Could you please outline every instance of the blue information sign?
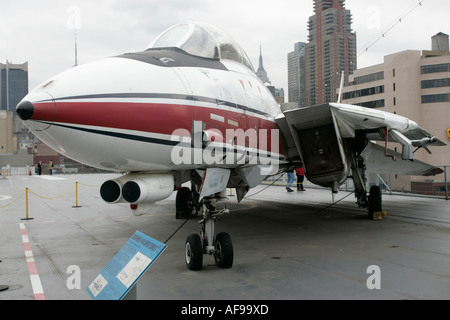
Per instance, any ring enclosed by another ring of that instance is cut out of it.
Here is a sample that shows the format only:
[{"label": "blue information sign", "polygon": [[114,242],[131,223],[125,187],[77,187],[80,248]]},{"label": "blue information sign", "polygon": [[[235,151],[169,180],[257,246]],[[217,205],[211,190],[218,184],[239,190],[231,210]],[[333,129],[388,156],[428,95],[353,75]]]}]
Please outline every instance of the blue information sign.
[{"label": "blue information sign", "polygon": [[124,298],[124,297],[151,265],[166,248],[166,245],[136,230],[135,233],[86,289],[92,298],[96,300],[119,300]]}]

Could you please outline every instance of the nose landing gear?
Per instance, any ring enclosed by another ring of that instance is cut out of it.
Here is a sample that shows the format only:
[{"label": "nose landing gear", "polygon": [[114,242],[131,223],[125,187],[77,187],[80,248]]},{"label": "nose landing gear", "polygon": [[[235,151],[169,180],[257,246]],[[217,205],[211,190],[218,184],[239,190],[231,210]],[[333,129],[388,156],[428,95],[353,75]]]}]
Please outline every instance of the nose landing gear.
[{"label": "nose landing gear", "polygon": [[224,232],[218,233],[215,237],[214,229],[215,223],[220,217],[222,215],[230,211],[226,208],[217,211],[215,207],[218,200],[216,197],[205,197],[202,201],[203,219],[198,222],[203,226],[200,235],[192,234],[188,236],[185,245],[185,260],[187,268],[195,271],[201,269],[203,264],[203,254],[213,255],[216,263],[221,268],[228,268],[232,267],[234,254],[233,251],[233,247],[230,235]]}]

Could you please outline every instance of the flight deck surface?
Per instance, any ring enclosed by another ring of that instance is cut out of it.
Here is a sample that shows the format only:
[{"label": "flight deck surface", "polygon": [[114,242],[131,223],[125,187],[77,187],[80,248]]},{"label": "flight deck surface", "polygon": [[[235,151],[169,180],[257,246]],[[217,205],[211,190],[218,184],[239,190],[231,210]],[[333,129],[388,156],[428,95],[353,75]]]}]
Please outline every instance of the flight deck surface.
[{"label": "flight deck surface", "polygon": [[[305,192],[287,193],[283,187],[261,185],[249,192],[249,196],[239,205],[234,196],[230,196],[226,206],[231,210],[216,225],[216,232],[228,232],[233,240],[234,263],[231,269],[221,269],[215,266],[213,256],[204,255],[202,271],[191,271],[186,268],[184,260],[184,246],[187,235],[200,232],[199,217],[189,220],[180,230],[175,232],[185,221],[175,219],[175,192],[169,199],[159,202],[152,213],[139,217],[133,216],[126,204],[112,205],[106,203],[100,198],[99,187],[105,180],[119,176],[112,174],[91,175],[15,176],[0,181],[0,285],[10,287],[0,293],[0,300],[32,300],[36,299],[59,300],[91,300],[86,288],[137,230],[167,244],[167,249],[141,278],[137,285],[137,299],[142,300],[209,300],[366,299],[450,299],[450,202],[444,200],[409,196],[383,195],[383,205],[388,214],[380,221],[371,221],[366,218],[365,211],[356,207],[354,196],[348,192],[340,192],[335,200],[339,202],[331,206],[331,194],[329,190],[308,188]],[[33,220],[21,220],[27,216],[25,188],[28,188],[28,217]],[[76,182],[78,182],[78,204],[76,198]]]}]

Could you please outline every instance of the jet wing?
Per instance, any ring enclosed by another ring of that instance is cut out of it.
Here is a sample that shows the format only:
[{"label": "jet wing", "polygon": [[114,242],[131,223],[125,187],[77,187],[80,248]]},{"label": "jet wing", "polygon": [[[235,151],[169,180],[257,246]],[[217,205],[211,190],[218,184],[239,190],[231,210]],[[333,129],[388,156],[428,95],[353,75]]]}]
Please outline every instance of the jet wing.
[{"label": "jet wing", "polygon": [[[349,153],[342,140],[355,141],[359,146],[352,154],[361,154],[364,158],[369,172],[392,173],[412,175],[434,175],[442,172],[442,170],[426,163],[414,159],[414,148],[422,147],[429,152],[428,146],[445,146],[446,144],[421,127],[415,122],[402,116],[374,109],[357,106],[335,103],[330,103],[322,105],[286,111],[282,116],[277,117],[276,121],[291,149],[295,146],[300,157],[307,169],[309,164],[309,174],[314,176],[317,183],[323,186],[331,186],[341,182],[350,174],[351,168],[355,166],[347,162]],[[370,142],[367,146],[363,143],[366,139],[370,141],[395,142],[399,143],[403,146],[402,154],[389,150],[386,154],[387,146],[380,146]],[[290,150],[290,160],[293,162],[295,153]]]},{"label": "jet wing", "polygon": [[[366,131],[366,135],[368,139],[376,141],[385,141],[385,137],[379,134],[380,129],[385,128],[389,131],[394,130],[399,132],[411,141],[418,141],[424,139],[434,137],[431,133],[420,127],[417,123],[402,116],[375,109],[371,109],[357,106],[334,103],[329,103],[331,110],[336,119],[340,131],[343,138],[351,138],[355,136],[355,130],[361,130]],[[447,144],[436,138],[432,144],[434,146],[444,146]],[[389,142],[399,142],[394,135],[389,134],[388,139]]]},{"label": "jet wing", "polygon": [[[420,127],[418,127],[418,128],[410,130],[409,131],[405,133],[405,136],[409,138],[411,140],[420,140],[426,138],[434,136],[426,130]],[[446,143],[438,139],[431,145],[436,146],[446,146]]]}]

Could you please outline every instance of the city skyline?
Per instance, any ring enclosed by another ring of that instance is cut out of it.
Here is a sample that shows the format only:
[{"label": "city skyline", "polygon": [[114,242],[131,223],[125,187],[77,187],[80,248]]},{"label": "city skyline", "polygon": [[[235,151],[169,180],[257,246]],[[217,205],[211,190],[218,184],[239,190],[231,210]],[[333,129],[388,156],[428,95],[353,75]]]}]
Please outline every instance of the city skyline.
[{"label": "city skyline", "polygon": [[[29,73],[30,89],[52,76],[73,66],[75,61],[74,52],[75,28],[78,40],[78,65],[126,52],[144,50],[157,35],[170,26],[180,22],[196,20],[214,24],[230,33],[242,46],[257,69],[261,44],[263,48],[264,66],[273,85],[285,89],[287,97],[287,55],[298,41],[307,41],[307,20],[314,13],[312,0],[284,0],[277,2],[247,0],[243,3],[233,0],[226,3],[211,3],[204,0],[191,1],[188,5],[177,0],[161,5],[145,1],[99,1],[94,3],[85,1],[55,1],[45,0],[38,3],[24,0],[20,6],[11,2],[5,3],[0,22],[0,40],[3,45],[0,51],[0,62],[23,63],[29,61]],[[445,13],[450,11],[450,3],[445,0],[423,0],[421,6],[411,11],[420,2],[411,0],[388,1],[382,0],[376,2],[347,0],[346,6],[353,14],[353,29],[357,34],[358,68],[382,63],[384,55],[405,50],[430,49],[429,37],[439,32],[450,33],[450,28],[446,24]],[[398,18],[411,10],[408,15],[372,46],[371,41],[375,39]],[[368,51],[363,52],[366,44],[371,46]]]}]

